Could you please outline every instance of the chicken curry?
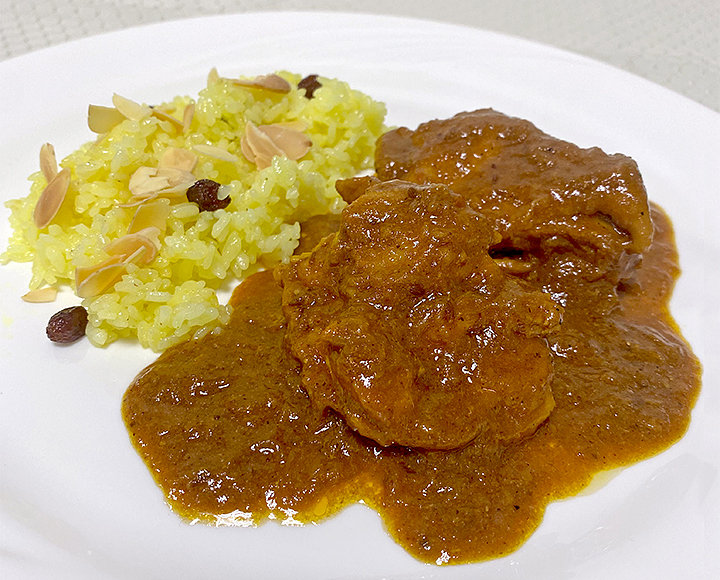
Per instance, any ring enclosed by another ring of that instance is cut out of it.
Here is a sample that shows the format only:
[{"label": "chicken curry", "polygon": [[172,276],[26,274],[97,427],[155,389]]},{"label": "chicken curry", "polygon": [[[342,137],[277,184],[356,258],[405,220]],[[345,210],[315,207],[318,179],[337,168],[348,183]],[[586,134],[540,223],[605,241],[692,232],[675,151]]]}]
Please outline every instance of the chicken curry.
[{"label": "chicken curry", "polygon": [[222,331],[173,347],[140,374],[126,392],[122,410],[132,440],[172,506],[182,517],[211,523],[253,525],[267,518],[305,522],[321,521],[348,504],[362,500],[380,513],[390,534],[413,555],[426,562],[463,563],[498,557],[515,549],[538,527],[548,502],[579,492],[598,472],[634,462],[660,452],[684,435],[699,388],[700,366],[667,311],[678,266],[671,224],[662,210],[648,202],[638,168],[630,158],[577,147],[544,134],[528,122],[486,109],[387,133],[377,144],[376,175],[338,183],[338,190],[349,203],[340,216],[315,217],[304,224],[300,248],[290,263],[249,277],[233,292],[233,317]]}]

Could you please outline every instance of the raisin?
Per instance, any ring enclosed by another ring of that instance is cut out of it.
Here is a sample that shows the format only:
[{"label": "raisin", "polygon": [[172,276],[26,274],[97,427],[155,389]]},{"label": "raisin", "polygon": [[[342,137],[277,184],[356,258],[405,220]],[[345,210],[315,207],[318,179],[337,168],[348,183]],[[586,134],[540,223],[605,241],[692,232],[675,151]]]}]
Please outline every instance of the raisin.
[{"label": "raisin", "polygon": [[218,192],[221,184],[208,179],[202,179],[197,181],[188,189],[186,193],[188,201],[195,203],[199,206],[200,211],[213,211],[227,207],[231,200],[229,196],[223,199],[218,199]]},{"label": "raisin", "polygon": [[302,79],[298,84],[298,89],[305,89],[305,97],[308,99],[312,99],[315,91],[323,85],[318,81],[318,75],[314,74],[311,74]]},{"label": "raisin", "polygon": [[88,320],[87,310],[81,306],[75,306],[63,309],[53,315],[49,321],[46,330],[46,334],[51,341],[59,343],[70,343],[79,339],[84,336]]}]

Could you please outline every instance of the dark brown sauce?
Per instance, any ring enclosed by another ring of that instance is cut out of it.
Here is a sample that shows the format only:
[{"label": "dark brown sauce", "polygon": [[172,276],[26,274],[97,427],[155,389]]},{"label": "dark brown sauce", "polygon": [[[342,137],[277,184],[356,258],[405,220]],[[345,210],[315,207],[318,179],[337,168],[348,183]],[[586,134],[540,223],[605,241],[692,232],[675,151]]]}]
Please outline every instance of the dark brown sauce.
[{"label": "dark brown sauce", "polygon": [[[223,331],[173,347],[139,375],[124,396],[123,413],[132,440],[173,508],[187,519],[247,526],[271,518],[314,523],[361,499],[378,511],[392,536],[413,555],[426,562],[459,563],[495,558],[515,550],[537,527],[549,502],[580,492],[597,473],[644,459],[665,449],[684,435],[700,385],[700,367],[669,314],[668,301],[679,270],[670,221],[658,207],[650,206],[636,165],[630,158],[577,147],[544,134],[528,122],[486,109],[387,133],[377,144],[376,176],[341,182],[337,188],[350,204],[342,217],[315,218],[304,224],[300,251],[307,252],[276,272],[262,272],[245,280],[233,294],[234,313]],[[479,334],[484,319],[511,332],[495,346],[488,364]],[[553,367],[534,365],[515,357],[514,331]],[[486,412],[471,408],[488,395],[493,402]],[[528,419],[507,437],[503,427],[518,419]],[[473,374],[453,363],[457,360],[471,360]],[[381,446],[373,440],[426,447]],[[421,317],[403,316],[422,303]],[[492,302],[505,292],[519,300]],[[535,408],[533,392],[543,394]]]},{"label": "dark brown sauce", "polygon": [[602,292],[581,285],[568,289],[563,326],[548,339],[554,355],[554,411],[531,438],[505,445],[471,444],[457,451],[425,451],[399,447],[381,447],[351,431],[341,419],[314,410],[300,384],[299,365],[283,348],[285,322],[281,312],[281,291],[270,272],[257,273],[238,287],[233,296],[234,314],[224,331],[171,348],[137,378],[125,395],[122,411],[133,441],[173,508],[185,518],[210,522],[259,523],[269,516],[303,522],[319,521],[352,502],[363,500],[381,514],[391,535],[414,556],[426,562],[470,562],[500,556],[517,548],[539,524],[548,502],[579,492],[597,472],[638,461],[661,451],[679,439],[686,429],[699,387],[699,365],[668,315],[667,304],[678,268],[670,222],[658,208],[652,208],[655,237],[631,283],[625,284],[610,309]]}]

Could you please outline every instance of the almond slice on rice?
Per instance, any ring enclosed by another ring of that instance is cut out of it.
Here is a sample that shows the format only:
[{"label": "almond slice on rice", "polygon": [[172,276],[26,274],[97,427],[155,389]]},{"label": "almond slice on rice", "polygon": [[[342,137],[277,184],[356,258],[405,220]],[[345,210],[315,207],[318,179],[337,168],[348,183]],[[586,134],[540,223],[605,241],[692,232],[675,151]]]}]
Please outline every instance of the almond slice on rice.
[{"label": "almond slice on rice", "polygon": [[296,160],[302,158],[309,151],[312,146],[312,141],[303,132],[288,125],[280,124],[273,124],[271,125],[262,125],[257,127],[262,131],[272,140],[279,149],[283,151],[288,158],[292,160]]},{"label": "almond slice on rice", "polygon": [[46,179],[48,183],[58,174],[58,169],[55,152],[53,145],[49,143],[46,143],[41,146],[39,157],[39,163],[41,171]]},{"label": "almond slice on rice", "polygon": [[185,190],[196,181],[195,176],[189,171],[173,167],[159,167],[157,171],[157,176],[168,180],[168,187],[165,188],[159,191],[164,194],[173,193]]},{"label": "almond slice on rice", "polygon": [[65,198],[70,184],[71,176],[69,169],[65,168],[58,172],[52,180],[47,185],[41,194],[34,209],[33,216],[33,220],[37,228],[41,229],[47,226],[54,218],[61,206]]},{"label": "almond slice on rice", "polygon": [[[159,229],[155,227],[148,227],[140,231],[126,235],[111,242],[104,247],[104,251],[111,256],[120,255],[124,261],[135,255],[139,263],[146,264],[150,263],[156,256],[158,251],[159,243],[158,237],[160,233]],[[137,254],[140,249],[144,250]]]},{"label": "almond slice on rice", "polygon": [[56,287],[45,287],[39,289],[31,290],[21,297],[23,301],[30,303],[46,303],[55,301],[58,291]]},{"label": "almond slice on rice", "polygon": [[254,123],[247,121],[245,134],[241,140],[241,150],[245,156],[251,163],[255,163],[258,169],[263,169],[269,166],[273,157],[277,155],[283,155],[282,151],[265,132],[261,131]]},{"label": "almond slice on rice", "polygon": [[137,233],[146,228],[153,227],[157,228],[161,234],[165,232],[170,211],[170,205],[167,199],[155,199],[139,206],[132,217],[127,233],[130,234]]},{"label": "almond slice on rice", "polygon": [[126,208],[141,207],[146,204],[152,201],[156,200],[160,197],[158,192],[155,193],[146,195],[147,196],[141,196],[133,197],[131,201],[124,203],[118,205],[118,207]]},{"label": "almond slice on rice", "polygon": [[161,120],[167,121],[171,123],[176,129],[181,130],[184,128],[183,122],[171,115],[160,109],[156,107],[150,107],[151,115]]},{"label": "almond slice on rice", "polygon": [[100,295],[121,278],[126,271],[127,266],[131,263],[137,263],[147,251],[147,247],[144,244],[139,246],[130,254],[121,254],[111,255],[109,259],[101,263],[91,267],[81,268],[76,268],[75,274],[76,284],[76,294],[82,298],[88,298]]},{"label": "almond slice on rice", "polygon": [[120,111],[114,107],[109,107],[91,104],[88,108],[88,126],[92,132],[99,134],[105,134],[111,130],[126,118]]},{"label": "almond slice on rice", "polygon": [[134,197],[140,197],[148,195],[164,189],[170,185],[169,178],[165,176],[158,175],[158,169],[144,166],[141,166],[134,172],[129,181],[128,188]]},{"label": "almond slice on rice", "polygon": [[303,133],[287,126],[277,125],[268,125],[256,126],[251,122],[247,122],[245,134],[241,140],[241,151],[250,162],[255,163],[258,169],[264,169],[270,165],[273,157],[277,155],[285,156],[293,160],[299,159],[307,153],[312,145],[310,139]]},{"label": "almond slice on rice", "polygon": [[262,75],[249,79],[231,79],[231,82],[235,85],[250,88],[262,89],[279,93],[289,93],[291,89],[290,83],[283,78],[276,74],[271,74],[267,75]]},{"label": "almond slice on rice", "polygon": [[127,98],[117,94],[114,94],[112,98],[113,105],[123,116],[131,120],[139,121],[147,117],[152,114],[152,110],[149,106],[140,104]]},{"label": "almond slice on rice", "polygon": [[161,156],[158,164],[158,168],[163,168],[168,167],[178,169],[189,172],[192,172],[197,163],[198,157],[193,152],[186,149],[174,147],[167,147]]},{"label": "almond slice on rice", "polygon": [[76,268],[75,272],[76,294],[82,298],[88,298],[96,296],[102,293],[119,279],[126,270],[127,264],[122,262],[123,256],[119,255],[115,255],[97,265],[89,267]]},{"label": "almond slice on rice", "polygon": [[201,144],[193,146],[193,150],[206,156],[212,157],[219,160],[235,163],[240,161],[239,157],[220,147],[211,145]]}]

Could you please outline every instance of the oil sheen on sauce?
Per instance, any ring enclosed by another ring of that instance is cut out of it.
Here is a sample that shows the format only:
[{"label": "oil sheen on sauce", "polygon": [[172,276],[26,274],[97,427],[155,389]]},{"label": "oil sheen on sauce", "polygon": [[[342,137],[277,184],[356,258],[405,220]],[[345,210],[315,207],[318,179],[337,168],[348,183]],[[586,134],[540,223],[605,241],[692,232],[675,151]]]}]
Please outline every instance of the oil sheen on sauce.
[{"label": "oil sheen on sauce", "polygon": [[519,547],[539,524],[548,502],[580,492],[598,472],[635,462],[660,452],[679,439],[686,430],[699,388],[699,365],[671,319],[667,306],[678,268],[670,221],[658,207],[651,207],[655,238],[631,280],[614,289],[595,284],[564,288],[568,297],[562,325],[547,338],[553,354],[553,411],[532,436],[505,444],[472,443],[458,450],[432,451],[395,446],[383,447],[354,433],[338,416],[314,409],[301,385],[299,363],[285,350],[281,290],[270,272],[259,272],[242,283],[231,298],[235,309],[229,324],[221,332],[171,348],[140,374],[126,392],[121,409],[132,440],[174,510],[188,520],[241,525],[257,524],[268,518],[316,523],[359,499],[378,511],[394,539],[421,561],[443,563],[473,562],[504,555]]}]

